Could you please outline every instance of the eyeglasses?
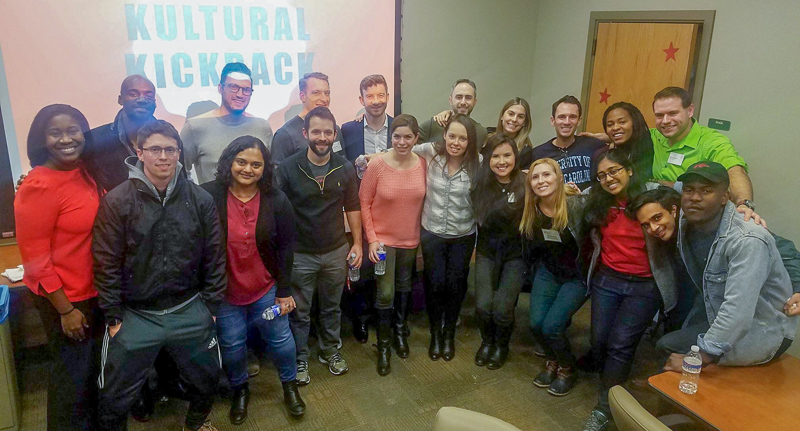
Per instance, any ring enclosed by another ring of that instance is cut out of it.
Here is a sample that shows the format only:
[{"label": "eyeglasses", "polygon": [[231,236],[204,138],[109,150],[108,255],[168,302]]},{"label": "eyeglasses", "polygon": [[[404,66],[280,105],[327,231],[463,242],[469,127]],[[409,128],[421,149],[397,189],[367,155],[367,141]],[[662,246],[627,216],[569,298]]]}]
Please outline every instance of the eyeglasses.
[{"label": "eyeglasses", "polygon": [[166,147],[164,148],[156,146],[152,146],[154,147],[144,148],[141,150],[153,157],[160,157],[163,151],[168,157],[172,157],[179,153],[180,149],[176,147]]},{"label": "eyeglasses", "polygon": [[606,180],[608,176],[616,178],[619,173],[625,169],[626,168],[620,167],[616,168],[613,168],[609,169],[608,173],[598,173],[596,177],[599,182],[602,182]]},{"label": "eyeglasses", "polygon": [[225,84],[225,88],[231,93],[234,94],[238,93],[241,90],[244,96],[250,96],[253,92],[254,91],[252,87],[241,87],[235,84],[230,83],[232,84]]}]

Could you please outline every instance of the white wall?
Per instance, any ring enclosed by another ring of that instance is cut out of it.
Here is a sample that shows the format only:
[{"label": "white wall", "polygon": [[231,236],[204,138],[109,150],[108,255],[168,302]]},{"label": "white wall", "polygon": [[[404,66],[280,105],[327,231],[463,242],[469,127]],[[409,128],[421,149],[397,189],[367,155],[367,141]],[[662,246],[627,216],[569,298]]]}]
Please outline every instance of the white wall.
[{"label": "white wall", "polygon": [[402,87],[402,111],[417,117],[420,122],[441,111],[449,108],[448,98],[452,84],[459,78],[469,78],[476,82],[478,90],[478,102],[472,116],[485,126],[496,126],[499,112],[505,102],[514,97],[528,98],[531,93],[533,69],[537,1],[527,0],[403,0],[401,69]]},{"label": "white wall", "polygon": [[800,13],[800,2],[785,0],[758,2],[747,0],[674,0],[669,2],[632,0],[539,0],[537,20],[528,27],[537,31],[530,100],[534,125],[531,140],[541,142],[554,135],[549,123],[550,104],[566,93],[579,95],[581,91],[590,11],[686,10],[717,10],[699,123],[706,125],[709,117],[732,121],[732,129],[727,134],[739,152],[749,163],[758,212],[767,218],[771,230],[800,244],[800,179],[800,139],[796,130],[800,116],[800,27],[796,26]]}]

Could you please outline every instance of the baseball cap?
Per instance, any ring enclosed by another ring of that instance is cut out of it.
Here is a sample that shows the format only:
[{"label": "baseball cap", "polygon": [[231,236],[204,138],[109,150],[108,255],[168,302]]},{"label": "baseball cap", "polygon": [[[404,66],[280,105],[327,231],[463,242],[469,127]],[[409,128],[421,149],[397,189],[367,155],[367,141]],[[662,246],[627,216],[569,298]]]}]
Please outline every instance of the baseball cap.
[{"label": "baseball cap", "polygon": [[727,169],[719,163],[711,161],[701,161],[693,164],[682,174],[676,179],[679,181],[686,182],[692,175],[696,175],[706,179],[715,184],[724,183],[729,185],[729,178]]}]

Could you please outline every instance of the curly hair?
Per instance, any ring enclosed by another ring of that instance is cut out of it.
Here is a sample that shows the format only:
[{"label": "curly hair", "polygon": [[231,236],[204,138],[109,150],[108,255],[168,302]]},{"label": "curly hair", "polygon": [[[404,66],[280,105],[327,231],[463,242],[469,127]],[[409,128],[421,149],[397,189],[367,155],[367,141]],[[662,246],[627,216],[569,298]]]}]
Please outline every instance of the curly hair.
[{"label": "curly hair", "polygon": [[632,135],[630,139],[622,145],[616,147],[626,153],[635,171],[641,176],[648,179],[652,178],[652,169],[654,154],[654,147],[650,133],[650,130],[643,115],[639,109],[630,103],[624,101],[615,103],[608,107],[603,114],[602,124],[605,132],[609,135],[607,122],[610,112],[616,109],[621,109],[627,112],[632,121]]},{"label": "curly hair", "polygon": [[264,170],[262,176],[258,181],[258,185],[261,192],[268,193],[272,191],[273,172],[274,168],[271,156],[269,151],[261,140],[253,136],[245,135],[234,139],[223,151],[218,162],[215,177],[217,181],[229,188],[233,180],[231,172],[233,162],[239,153],[250,148],[255,148],[260,151],[264,160]]}]

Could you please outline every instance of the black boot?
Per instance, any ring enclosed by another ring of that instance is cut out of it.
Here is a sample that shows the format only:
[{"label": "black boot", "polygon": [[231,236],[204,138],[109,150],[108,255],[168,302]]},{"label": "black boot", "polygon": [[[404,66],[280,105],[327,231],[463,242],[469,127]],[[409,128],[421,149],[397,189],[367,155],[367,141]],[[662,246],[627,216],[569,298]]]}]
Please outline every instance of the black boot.
[{"label": "black boot", "polygon": [[495,338],[495,326],[493,320],[485,320],[480,317],[476,317],[478,322],[480,334],[482,339],[482,342],[475,356],[475,364],[478,366],[485,366],[494,350]]},{"label": "black boot", "polygon": [[296,417],[302,416],[305,412],[306,406],[300,395],[296,379],[291,381],[282,383],[284,395],[284,403],[290,415]]},{"label": "black boot", "polygon": [[487,369],[494,370],[501,368],[506,362],[509,352],[509,344],[510,338],[513,332],[513,324],[505,327],[499,326],[496,327],[496,342],[495,349],[492,355],[491,355],[487,364]]},{"label": "black boot", "polygon": [[442,316],[442,328],[443,333],[442,340],[442,358],[446,361],[452,360],[455,354],[454,337],[455,339],[455,329],[457,324],[458,314],[457,312],[451,314],[455,315],[449,315],[447,311],[452,311],[446,309]]},{"label": "black boot", "polygon": [[250,398],[249,384],[246,383],[238,387],[232,388],[232,392],[230,414],[230,422],[234,425],[240,425],[246,420],[248,413],[248,406]]},{"label": "black boot", "polygon": [[143,386],[134,404],[131,409],[131,414],[136,421],[141,422],[148,422],[151,418],[154,410],[156,399],[153,389],[150,388],[150,383],[149,378]]},{"label": "black boot", "polygon": [[377,351],[378,355],[377,366],[377,371],[379,375],[384,376],[390,373],[391,369],[390,359],[391,357],[391,326],[390,324],[393,311],[392,309],[378,309],[379,318],[379,322],[377,330]]},{"label": "black boot", "polygon": [[368,324],[366,319],[360,316],[352,319],[353,329],[353,333],[354,337],[358,342],[363,344],[368,342]]},{"label": "black boot", "polygon": [[408,336],[410,335],[410,330],[407,324],[407,320],[410,307],[411,292],[395,292],[394,308],[393,327],[394,332],[393,337],[393,346],[397,354],[401,358],[407,358],[409,354]]}]

